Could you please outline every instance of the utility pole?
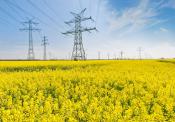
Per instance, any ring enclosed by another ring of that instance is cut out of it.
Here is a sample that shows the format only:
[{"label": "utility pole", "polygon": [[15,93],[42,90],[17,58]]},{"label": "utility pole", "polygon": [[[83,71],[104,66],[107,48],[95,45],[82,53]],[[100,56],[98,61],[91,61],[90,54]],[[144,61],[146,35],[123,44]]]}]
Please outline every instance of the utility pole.
[{"label": "utility pole", "polygon": [[48,41],[47,37],[45,36],[44,35],[42,42],[42,46],[44,47],[43,54],[43,60],[47,60],[47,45],[49,44]]},{"label": "utility pole", "polygon": [[110,54],[108,52],[107,57],[109,61],[110,59]]},{"label": "utility pole", "polygon": [[69,52],[68,56],[68,60],[71,60],[71,53]]},{"label": "utility pole", "polygon": [[102,53],[98,52],[98,60],[102,59],[101,58],[101,54]]},{"label": "utility pole", "polygon": [[25,22],[22,22],[22,24],[27,25],[29,26],[27,27],[19,30],[24,31],[28,31],[29,33],[29,43],[28,54],[27,59],[30,60],[34,60],[35,58],[34,50],[33,45],[33,31],[37,31],[41,30],[34,27],[32,26],[35,26],[39,24],[39,23],[34,22],[32,19],[29,20]]},{"label": "utility pole", "polygon": [[114,53],[114,60],[118,59],[117,58],[116,53]]},{"label": "utility pole", "polygon": [[82,27],[82,22],[89,20],[92,20],[93,21],[92,17],[89,17],[87,18],[83,16],[85,11],[86,11],[86,8],[83,10],[78,14],[71,12],[71,13],[74,17],[74,19],[70,21],[64,23],[69,25],[74,24],[75,27],[71,30],[61,34],[67,35],[71,34],[74,35],[74,45],[71,59],[74,60],[86,60],[86,55],[83,45],[82,33],[85,32],[91,32],[93,30],[98,30],[94,27],[95,28],[89,28],[85,27],[87,28]]},{"label": "utility pole", "polygon": [[139,47],[137,51],[138,51],[138,55],[140,60],[142,59],[142,51],[143,51],[142,47]]},{"label": "utility pole", "polygon": [[120,59],[123,60],[123,56],[124,52],[122,50],[120,53]]}]

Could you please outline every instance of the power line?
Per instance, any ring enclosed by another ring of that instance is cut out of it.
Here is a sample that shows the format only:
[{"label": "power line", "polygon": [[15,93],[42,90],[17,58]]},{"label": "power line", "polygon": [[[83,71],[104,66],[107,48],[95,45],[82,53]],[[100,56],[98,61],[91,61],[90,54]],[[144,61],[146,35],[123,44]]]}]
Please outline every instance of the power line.
[{"label": "power line", "polygon": [[30,0],[26,0],[27,2],[41,13],[45,16],[49,18],[50,20],[55,22],[56,21],[52,20],[52,18],[48,15],[41,9]]},{"label": "power line", "polygon": [[27,28],[19,29],[22,31],[28,31],[29,33],[29,43],[28,54],[27,59],[32,60],[36,59],[35,58],[35,56],[33,46],[33,33],[32,35],[33,31],[37,31],[41,30],[32,26],[35,26],[39,24],[35,22],[31,19],[25,22],[23,22],[23,24],[27,24],[29,26]]},{"label": "power line", "polygon": [[51,20],[49,21],[51,21],[57,25],[58,25],[62,28],[53,18],[46,13],[40,8],[30,0],[27,0],[27,2],[37,10],[42,14],[49,19]]},{"label": "power line", "polygon": [[32,14],[21,7],[15,2],[15,0],[12,2],[8,1],[8,3],[12,5],[25,14],[29,15],[31,17],[36,19],[41,22],[42,22],[42,20],[34,16],[32,15],[34,14]]},{"label": "power line", "polygon": [[[50,26],[50,25],[46,23],[42,20],[40,18],[36,17],[32,14],[24,9],[18,5],[19,4],[15,2],[17,1],[13,0],[13,2],[9,0],[8,0],[8,4],[11,4],[12,5],[19,10],[25,14],[26,14],[32,17],[33,18],[34,18],[40,22],[48,26],[53,28],[55,30],[60,30],[54,26]],[[28,19],[28,18],[27,17],[27,19]],[[52,31],[53,31],[53,30],[52,29]],[[61,32],[60,31],[60,33],[61,33]]]},{"label": "power line", "polygon": [[[61,15],[57,15],[59,14],[50,6],[46,0],[42,0],[46,7],[51,11],[52,11],[52,13],[56,14],[54,15],[58,17],[59,16]],[[62,20],[61,21],[63,20],[60,18],[58,18]]]},{"label": "power line", "polygon": [[3,12],[8,16],[17,22],[20,22],[17,18],[7,11],[0,6],[1,11]]},{"label": "power line", "polygon": [[13,12],[14,12],[19,16],[21,17],[19,18],[23,18],[24,20],[24,18],[20,13],[20,12],[15,9],[13,5],[12,7],[12,4],[10,4],[9,0],[4,0],[4,1],[11,10],[12,8]]},{"label": "power line", "polygon": [[97,9],[96,15],[96,19],[95,26],[97,26],[99,15],[100,10],[101,0],[98,0]]},{"label": "power line", "polygon": [[[50,6],[46,0],[42,0],[45,5],[57,18],[58,19],[61,21],[63,21],[60,17],[60,15]],[[59,26],[62,28],[64,28],[60,23]],[[55,24],[59,25],[57,23]]]},{"label": "power line", "polygon": [[17,26],[15,25],[8,20],[7,21],[4,17],[3,19],[1,15],[0,20],[5,24],[10,24],[14,26],[15,27]]},{"label": "power line", "polygon": [[10,21],[6,19],[1,16],[0,18],[1,22],[5,24],[6,25],[10,25],[11,27],[11,25],[15,28],[16,28],[16,24],[15,24]]},{"label": "power line", "polygon": [[[19,7],[18,2],[17,4],[15,0],[13,0],[13,2],[8,1],[8,3],[12,5],[25,14],[29,15],[31,17],[29,18],[34,18],[39,21],[39,22],[44,24],[48,26],[53,28],[55,31],[55,29],[57,30],[59,29],[54,26],[51,26],[48,24],[44,22],[44,21],[37,17],[32,14],[24,9],[20,6]],[[27,17],[27,19],[28,19],[28,18]]]}]

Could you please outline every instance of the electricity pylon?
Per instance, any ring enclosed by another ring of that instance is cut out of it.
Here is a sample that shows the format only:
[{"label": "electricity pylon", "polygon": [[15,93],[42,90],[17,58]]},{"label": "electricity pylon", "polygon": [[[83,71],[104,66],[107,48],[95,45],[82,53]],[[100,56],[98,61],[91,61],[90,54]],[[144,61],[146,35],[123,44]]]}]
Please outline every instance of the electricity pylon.
[{"label": "electricity pylon", "polygon": [[110,54],[108,52],[107,57],[107,59],[110,60]]},{"label": "electricity pylon", "polygon": [[114,60],[118,59],[117,58],[116,53],[114,53]]},{"label": "electricity pylon", "polygon": [[27,21],[25,22],[21,22],[25,25],[28,25],[28,27],[21,29],[19,30],[24,31],[28,31],[29,33],[29,43],[28,54],[27,59],[30,60],[34,60],[35,58],[34,50],[33,45],[33,37],[32,33],[33,31],[37,31],[41,30],[34,27],[32,26],[35,25],[35,26],[39,24],[35,22],[31,19]]},{"label": "electricity pylon", "polygon": [[143,51],[142,47],[139,47],[138,50],[138,54],[140,61],[142,58],[142,51]]},{"label": "electricity pylon", "polygon": [[91,32],[93,30],[98,30],[94,27],[95,28],[89,28],[85,27],[87,28],[82,27],[82,22],[89,20],[92,20],[93,21],[92,17],[85,17],[83,16],[85,11],[86,11],[86,8],[83,10],[78,14],[71,12],[71,13],[74,17],[74,19],[70,21],[64,23],[69,25],[74,24],[75,28],[74,26],[74,29],[71,30],[61,34],[67,35],[71,34],[74,35],[74,45],[71,59],[74,60],[86,60],[86,55],[83,45],[82,33],[85,32]]},{"label": "electricity pylon", "polygon": [[99,50],[98,55],[98,60],[101,60],[101,54]]},{"label": "electricity pylon", "polygon": [[45,36],[44,36],[42,41],[42,45],[44,50],[43,51],[43,60],[47,60],[47,45],[49,44],[48,41],[47,37]]},{"label": "electricity pylon", "polygon": [[123,60],[123,56],[124,52],[122,50],[120,53],[120,59]]}]

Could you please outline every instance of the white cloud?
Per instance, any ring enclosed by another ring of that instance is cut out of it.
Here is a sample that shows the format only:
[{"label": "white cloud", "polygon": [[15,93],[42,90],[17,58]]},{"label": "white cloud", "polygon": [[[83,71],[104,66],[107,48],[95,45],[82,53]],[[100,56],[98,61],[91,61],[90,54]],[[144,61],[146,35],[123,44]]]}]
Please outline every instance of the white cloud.
[{"label": "white cloud", "polygon": [[[135,7],[129,8],[123,11],[119,14],[116,14],[115,17],[112,17],[110,23],[110,27],[111,31],[121,31],[119,30],[125,31],[122,33],[125,33],[136,32],[145,28],[147,28],[152,25],[157,24],[158,19],[157,21],[156,17],[157,17],[159,13],[155,7],[151,7],[150,4],[150,0],[140,0],[140,3]],[[157,6],[157,4],[154,5]]]},{"label": "white cloud", "polygon": [[165,28],[161,27],[160,26],[160,31],[163,32],[169,32],[169,30]]}]

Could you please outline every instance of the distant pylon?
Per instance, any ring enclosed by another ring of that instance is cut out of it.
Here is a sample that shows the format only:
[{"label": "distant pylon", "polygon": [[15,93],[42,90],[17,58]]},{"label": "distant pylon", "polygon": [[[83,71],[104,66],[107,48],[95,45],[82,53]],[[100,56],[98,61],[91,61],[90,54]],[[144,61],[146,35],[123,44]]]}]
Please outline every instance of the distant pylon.
[{"label": "distant pylon", "polygon": [[140,61],[142,58],[142,51],[143,51],[142,47],[139,47],[138,50],[137,50],[139,54],[138,54]]},{"label": "distant pylon", "polygon": [[43,52],[43,60],[47,60],[47,45],[49,44],[48,41],[47,37],[45,36],[44,36],[42,41],[42,45],[44,49]]},{"label": "distant pylon", "polygon": [[98,52],[98,60],[102,59],[101,58],[101,54],[102,53]]},{"label": "distant pylon", "polygon": [[71,59],[71,53],[69,51],[68,58],[70,61]]},{"label": "distant pylon", "polygon": [[107,57],[109,61],[110,59],[110,54],[108,52]]},{"label": "distant pylon", "polygon": [[116,53],[114,53],[114,60],[118,59],[117,58]]},{"label": "distant pylon", "polygon": [[68,31],[64,33],[61,33],[66,35],[70,34],[74,35],[74,45],[71,59],[74,60],[86,60],[86,54],[83,46],[82,33],[85,32],[91,32],[92,30],[96,30],[95,26],[94,28],[83,28],[81,24],[82,22],[88,20],[92,20],[92,21],[94,20],[90,17],[87,18],[82,16],[85,14],[83,13],[87,10],[85,9],[83,10],[78,14],[71,12],[71,13],[74,17],[74,19],[70,21],[66,22],[65,23],[69,25],[72,24],[76,25],[74,26],[76,27],[72,30]]},{"label": "distant pylon", "polygon": [[19,30],[24,31],[28,31],[29,33],[29,43],[28,54],[27,59],[30,60],[34,60],[35,58],[34,50],[33,45],[33,37],[32,32],[34,31],[38,31],[41,29],[34,28],[33,25],[35,25],[35,26],[39,24],[35,22],[31,19],[25,22],[21,22],[25,25],[28,24],[28,27],[21,29]]},{"label": "distant pylon", "polygon": [[124,52],[122,50],[120,53],[120,58],[122,61],[123,57]]}]

